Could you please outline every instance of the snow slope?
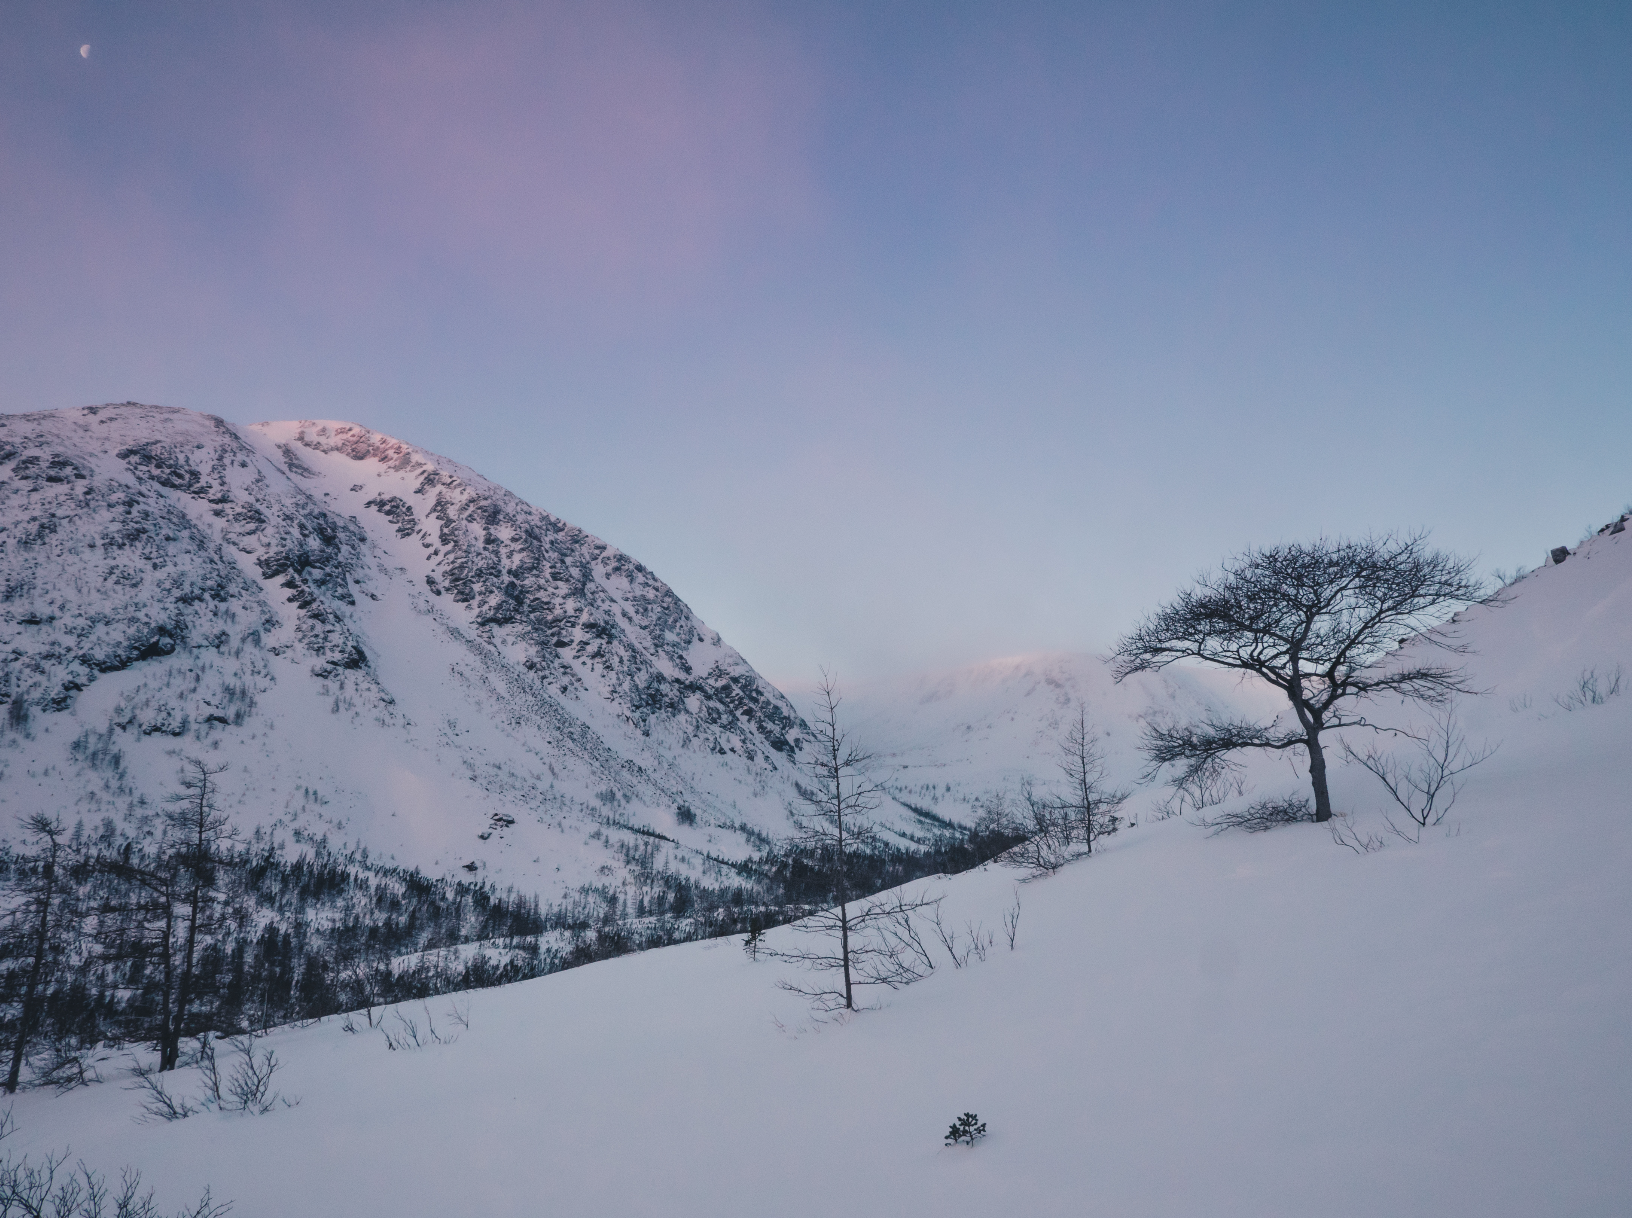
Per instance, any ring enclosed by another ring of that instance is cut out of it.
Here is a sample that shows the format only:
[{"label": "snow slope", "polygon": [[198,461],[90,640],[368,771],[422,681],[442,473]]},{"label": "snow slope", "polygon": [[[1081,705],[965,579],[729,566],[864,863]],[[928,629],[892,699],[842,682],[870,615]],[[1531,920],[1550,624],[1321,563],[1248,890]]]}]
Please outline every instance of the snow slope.
[{"label": "snow slope", "polygon": [[639,562],[448,460],[351,424],[312,422],[272,423],[238,429],[211,415],[129,404],[0,417],[0,698],[0,826],[35,810],[91,819],[156,801],[173,789],[179,756],[188,753],[231,764],[221,794],[242,821],[355,844],[437,872],[461,866],[528,887],[579,882],[621,870],[619,823],[655,828],[676,840],[672,852],[746,850],[733,825],[783,831],[802,725],[791,705]]},{"label": "snow slope", "polygon": [[[949,966],[850,1020],[819,1025],[776,982],[788,966],[745,958],[735,942],[691,943],[471,996],[469,1025],[454,1044],[391,1052],[377,1031],[348,1035],[336,1021],[273,1033],[284,1089],[302,1102],[264,1117],[201,1115],[173,1124],[135,1124],[136,1097],[109,1083],[60,1098],[34,1092],[17,1098],[18,1146],[36,1152],[66,1144],[103,1171],[137,1163],[173,1202],[210,1183],[246,1217],[288,1214],[830,1215],[1348,1216],[1608,1216],[1632,1212],[1631,900],[1632,803],[1627,784],[1632,691],[1566,709],[1583,667],[1632,669],[1632,546],[1624,534],[1601,537],[1456,623],[1487,693],[1464,713],[1502,747],[1470,775],[1452,824],[1367,855],[1342,849],[1316,825],[1214,837],[1178,818],[1140,825],[1054,877],[1025,883],[998,865],[931,885],[946,894],[946,923],[996,928],[1018,893],[1022,913],[1014,951],[1000,938],[983,962]],[[1372,779],[1351,765],[1337,771],[1337,803],[1368,824],[1381,806]],[[973,1149],[943,1147],[941,1132],[963,1110],[978,1112],[991,1134]]]},{"label": "snow slope", "polygon": [[1279,695],[1262,683],[1211,670],[1176,668],[1115,683],[1106,658],[1073,652],[1005,658],[956,670],[845,686],[843,712],[858,741],[876,754],[883,782],[898,798],[960,820],[969,818],[969,804],[991,791],[1012,791],[1028,776],[1043,786],[1058,777],[1058,744],[1080,703],[1086,706],[1112,785],[1133,785],[1145,767],[1137,746],[1145,717],[1188,716],[1214,709],[1273,716]]},{"label": "snow slope", "polygon": [[[1136,786],[1146,769],[1138,745],[1146,719],[1182,719],[1218,711],[1268,722],[1289,713],[1283,695],[1250,675],[1182,664],[1115,683],[1107,657],[1076,653],[1012,656],[956,670],[845,685],[843,712],[857,740],[875,753],[885,785],[901,799],[959,819],[969,816],[969,804],[991,791],[1012,790],[1027,776],[1044,785],[1057,778],[1058,744],[1080,703],[1087,706],[1112,785]],[[1407,642],[1394,658],[1462,666],[1472,687],[1492,695],[1462,700],[1457,713],[1467,735],[1496,743],[1513,718],[1539,721],[1563,712],[1558,700],[1595,673],[1606,688],[1620,663],[1615,618],[1627,615],[1620,574],[1628,535],[1625,516],[1579,546],[1565,562],[1535,569],[1488,603],[1470,607],[1428,637]],[[1283,758],[1248,758],[1245,766],[1248,795],[1302,791],[1304,772]],[[1398,702],[1368,705],[1367,716],[1378,724],[1420,730],[1429,722],[1422,708]],[[1376,802],[1362,789],[1351,793],[1355,807]],[[1632,665],[1626,665],[1626,687],[1632,690]]]}]

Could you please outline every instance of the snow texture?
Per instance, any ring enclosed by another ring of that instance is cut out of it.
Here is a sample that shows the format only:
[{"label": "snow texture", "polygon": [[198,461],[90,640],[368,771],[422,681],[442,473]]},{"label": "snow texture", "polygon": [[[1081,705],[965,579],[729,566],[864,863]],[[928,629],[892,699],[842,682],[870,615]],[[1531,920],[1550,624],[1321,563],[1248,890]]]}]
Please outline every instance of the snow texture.
[{"label": "snow texture", "polygon": [[[1424,1214],[1489,1218],[1632,1213],[1632,1047],[1629,1043],[1632,839],[1626,764],[1632,695],[1576,698],[1584,676],[1632,668],[1632,541],[1603,535],[1452,623],[1482,694],[1462,708],[1471,732],[1501,746],[1469,779],[1451,820],[1421,839],[1362,854],[1341,849],[1320,825],[1212,836],[1180,817],[1142,823],[1051,878],[1029,882],[998,865],[939,882],[948,926],[996,929],[1018,895],[1022,910],[1014,951],[1000,934],[984,960],[949,966],[850,1020],[820,1024],[775,984],[785,967],[720,941],[668,948],[471,996],[469,1025],[452,1044],[394,1053],[376,1030],[349,1036],[336,1019],[269,1038],[286,1067],[276,1084],[302,1102],[260,1118],[203,1114],[175,1124],[135,1124],[137,1098],[114,1085],[18,1097],[19,1149],[73,1148],[97,1169],[139,1164],[169,1200],[209,1183],[246,1218],[304,1212],[407,1217],[459,1213],[743,1216],[773,1214],[1217,1216]],[[1334,801],[1358,825],[1378,827],[1385,803],[1375,779],[1353,764],[1334,773]],[[1248,768],[1259,794],[1295,793],[1302,776],[1276,761]],[[970,1110],[990,1127],[976,1147],[944,1147],[947,1123]],[[1147,817],[1160,792],[1146,790],[1131,808]],[[446,1032],[443,999],[429,1010]]]},{"label": "snow texture", "polygon": [[130,404],[0,417],[0,697],[0,823],[37,810],[92,820],[158,800],[173,789],[181,755],[231,763],[221,793],[236,817],[305,839],[324,836],[442,874],[460,867],[500,882],[568,887],[620,871],[621,824],[656,830],[673,839],[677,860],[748,851],[740,828],[784,832],[803,726],[793,706],[648,570],[623,553],[448,460],[349,423],[285,422],[237,428],[212,415]]}]

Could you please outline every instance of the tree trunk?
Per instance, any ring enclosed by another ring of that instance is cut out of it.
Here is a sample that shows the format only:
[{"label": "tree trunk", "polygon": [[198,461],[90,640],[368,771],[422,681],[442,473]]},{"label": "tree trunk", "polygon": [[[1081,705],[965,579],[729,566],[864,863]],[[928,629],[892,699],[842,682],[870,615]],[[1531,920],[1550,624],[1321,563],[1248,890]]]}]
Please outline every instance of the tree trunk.
[{"label": "tree trunk", "polygon": [[846,903],[841,902],[840,911],[841,950],[843,964],[845,1009],[854,1010],[849,940],[849,929]]},{"label": "tree trunk", "polygon": [[1093,842],[1094,834],[1091,786],[1087,777],[1087,765],[1086,756],[1079,757],[1082,775],[1078,792],[1082,809],[1085,852],[1090,857],[1093,851]]},{"label": "tree trunk", "polygon": [[1291,684],[1287,691],[1300,724],[1305,733],[1305,743],[1309,761],[1311,782],[1315,798],[1315,823],[1325,823],[1332,818],[1324,754],[1320,741],[1325,709],[1330,706],[1319,709],[1308,704],[1304,696],[1303,679],[1299,673],[1297,657],[1293,655],[1292,662]]},{"label": "tree trunk", "polygon": [[160,1031],[160,1072],[174,1068],[174,1059],[169,1054],[169,1032],[175,991],[173,946],[174,928],[174,909],[173,898],[167,893],[164,913],[165,919],[162,943],[164,981],[163,986]]},{"label": "tree trunk", "polygon": [[170,1026],[166,1028],[165,1041],[161,1051],[161,1070],[175,1069],[179,1059],[179,1049],[187,1007],[191,999],[198,923],[200,914],[201,892],[196,880],[190,903],[188,928],[184,943],[184,953],[181,975],[178,983]]},{"label": "tree trunk", "polygon": [[45,886],[40,898],[40,915],[36,931],[33,960],[21,1007],[17,1034],[5,1088],[8,1094],[15,1093],[19,1083],[21,1066],[25,1056],[27,1041],[35,1015],[35,1004],[38,987],[43,972],[48,942],[49,917],[54,891],[55,867],[55,849],[53,844],[52,857],[44,865],[42,878]]},{"label": "tree trunk", "polygon": [[1306,744],[1310,765],[1310,776],[1315,798],[1315,823],[1324,823],[1332,818],[1331,802],[1328,790],[1326,765],[1323,751],[1319,738],[1319,723],[1310,727],[1306,739]]}]

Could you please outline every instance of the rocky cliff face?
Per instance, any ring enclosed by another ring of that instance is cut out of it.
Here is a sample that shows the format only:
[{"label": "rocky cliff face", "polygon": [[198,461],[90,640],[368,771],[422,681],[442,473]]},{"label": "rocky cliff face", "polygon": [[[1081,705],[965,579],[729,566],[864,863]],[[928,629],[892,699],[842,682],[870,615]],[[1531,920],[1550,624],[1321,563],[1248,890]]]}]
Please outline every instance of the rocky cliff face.
[{"label": "rocky cliff face", "polygon": [[790,706],[651,572],[623,553],[459,466],[352,424],[306,423],[261,424],[252,430],[273,443],[292,474],[312,480],[314,463],[365,479],[347,487],[346,498],[383,519],[401,556],[420,559],[426,589],[479,634],[519,659],[521,667],[564,696],[590,692],[622,711],[647,736],[654,718],[681,723],[714,752],[739,750],[752,762],[764,750],[792,758],[797,719]]},{"label": "rocky cliff face", "polygon": [[803,728],[795,709],[651,572],[621,552],[450,461],[348,423],[288,422],[238,428],[210,415],[130,404],[0,417],[0,697],[4,702],[0,809],[61,811],[68,819],[139,809],[167,792],[181,754],[212,754],[233,764],[223,790],[246,820],[353,841],[433,869],[463,866],[515,879],[617,874],[629,825],[677,838],[673,849],[733,853],[745,832],[782,830]]}]

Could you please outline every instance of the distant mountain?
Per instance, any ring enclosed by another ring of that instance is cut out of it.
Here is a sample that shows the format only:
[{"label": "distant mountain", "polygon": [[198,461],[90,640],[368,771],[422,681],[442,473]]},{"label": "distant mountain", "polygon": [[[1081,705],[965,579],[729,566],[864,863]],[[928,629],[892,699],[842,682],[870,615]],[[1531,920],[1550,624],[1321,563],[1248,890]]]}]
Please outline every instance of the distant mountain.
[{"label": "distant mountain", "polygon": [[438,872],[460,867],[504,882],[574,884],[619,873],[632,842],[672,838],[676,866],[702,853],[743,854],[755,832],[784,833],[804,726],[795,708],[640,562],[451,461],[353,424],[304,421],[236,427],[213,415],[131,403],[0,417],[0,823],[38,809],[84,819],[151,806],[170,792],[183,754],[226,763],[222,796],[237,817],[302,837],[323,835]]},{"label": "distant mountain", "polygon": [[875,754],[879,778],[900,803],[961,821],[971,816],[971,804],[994,791],[1016,791],[1021,780],[1030,777],[1041,789],[1058,779],[1059,744],[1080,703],[1085,706],[1113,785],[1133,786],[1145,767],[1138,745],[1145,718],[1181,719],[1216,709],[1271,718],[1285,705],[1277,692],[1257,681],[1243,682],[1233,673],[1181,666],[1115,683],[1105,657],[1082,653],[1038,653],[994,660],[957,669],[854,684],[846,688],[843,710],[858,740]]}]

